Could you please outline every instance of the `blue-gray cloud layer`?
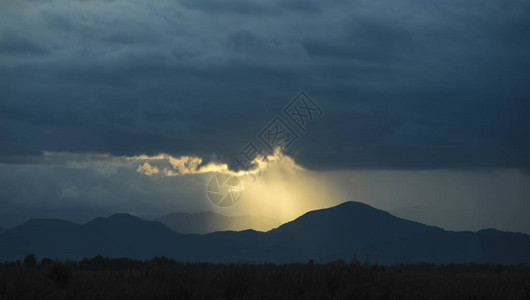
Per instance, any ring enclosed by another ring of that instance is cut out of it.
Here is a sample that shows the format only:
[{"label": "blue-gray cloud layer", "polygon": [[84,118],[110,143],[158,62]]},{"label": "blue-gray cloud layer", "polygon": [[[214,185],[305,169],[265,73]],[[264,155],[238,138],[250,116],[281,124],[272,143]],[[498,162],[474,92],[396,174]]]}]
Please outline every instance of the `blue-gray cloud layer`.
[{"label": "blue-gray cloud layer", "polygon": [[8,1],[0,3],[0,154],[4,161],[11,161],[13,155],[37,155],[43,151],[100,152],[121,155],[168,153],[173,155],[192,154],[227,160],[260,131],[300,89],[305,89],[327,112],[289,151],[296,161],[305,167],[327,169],[382,168],[416,169],[421,168],[509,168],[530,169],[530,34],[530,4],[524,0],[448,1],[370,1],[366,0],[304,1],[213,0],[181,1]]}]

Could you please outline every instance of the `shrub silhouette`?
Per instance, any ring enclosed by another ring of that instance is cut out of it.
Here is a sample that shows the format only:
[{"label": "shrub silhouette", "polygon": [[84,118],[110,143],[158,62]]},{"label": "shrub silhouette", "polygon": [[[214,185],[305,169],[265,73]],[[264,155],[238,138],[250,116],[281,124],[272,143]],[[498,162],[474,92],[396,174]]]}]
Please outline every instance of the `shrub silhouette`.
[{"label": "shrub silhouette", "polygon": [[47,257],[45,257],[41,259],[40,265],[41,267],[45,267],[49,266],[53,264],[53,260]]},{"label": "shrub silhouette", "polygon": [[498,274],[502,272],[503,270],[503,266],[499,264],[498,264],[495,269],[495,272]]},{"label": "shrub silhouette", "polygon": [[65,264],[60,262],[56,262],[51,268],[49,276],[53,283],[57,286],[61,288],[64,288],[71,280],[73,276],[73,271],[69,266]]},{"label": "shrub silhouette", "polygon": [[31,267],[29,268],[35,267],[37,263],[37,259],[35,255],[36,254],[31,253],[25,256],[23,263],[25,267]]}]

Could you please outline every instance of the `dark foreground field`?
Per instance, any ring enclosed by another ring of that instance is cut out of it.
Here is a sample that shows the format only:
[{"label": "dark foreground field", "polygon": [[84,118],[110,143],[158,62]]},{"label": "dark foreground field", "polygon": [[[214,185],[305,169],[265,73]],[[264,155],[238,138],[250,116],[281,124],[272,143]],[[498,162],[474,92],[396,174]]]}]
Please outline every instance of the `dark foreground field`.
[{"label": "dark foreground field", "polygon": [[505,266],[485,264],[449,265],[412,264],[408,265],[380,266],[353,260],[349,263],[339,261],[328,264],[295,264],[283,265],[238,263],[234,264],[182,263],[164,258],[157,258],[146,261],[97,257],[76,262],[71,261],[61,262],[44,259],[39,262],[31,255],[23,261],[0,264],[0,299],[530,299],[530,269],[525,266]]}]

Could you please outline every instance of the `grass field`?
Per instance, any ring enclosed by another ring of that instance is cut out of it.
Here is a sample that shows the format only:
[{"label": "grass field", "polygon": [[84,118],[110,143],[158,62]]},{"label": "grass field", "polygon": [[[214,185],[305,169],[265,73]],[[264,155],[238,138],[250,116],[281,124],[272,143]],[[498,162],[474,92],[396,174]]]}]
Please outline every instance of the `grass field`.
[{"label": "grass field", "polygon": [[421,264],[405,264],[390,266],[381,266],[355,260],[348,263],[342,261],[326,264],[315,264],[311,261],[305,264],[290,264],[284,265],[241,263],[233,264],[182,263],[162,257],[144,261],[125,259],[110,259],[99,256],[79,261],[53,261],[47,258],[40,261],[31,256],[23,261],[0,263],[0,299],[530,299],[530,269],[526,266],[504,266],[488,264],[443,265]]}]

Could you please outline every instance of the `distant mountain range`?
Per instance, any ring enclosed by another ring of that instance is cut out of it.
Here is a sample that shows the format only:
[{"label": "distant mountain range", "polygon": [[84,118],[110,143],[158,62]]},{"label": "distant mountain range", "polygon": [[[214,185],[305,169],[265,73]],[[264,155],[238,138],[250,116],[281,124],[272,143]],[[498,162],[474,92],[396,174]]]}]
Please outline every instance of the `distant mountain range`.
[{"label": "distant mountain range", "polygon": [[354,255],[361,259],[368,257],[373,261],[377,259],[380,263],[415,262],[449,263],[488,262],[509,264],[530,263],[530,235],[507,232],[490,229],[477,232],[453,232],[396,217],[386,212],[358,202],[347,202],[334,207],[309,212],[294,220],[268,232],[259,232],[254,230],[217,232],[202,235],[177,233],[159,222],[145,220],[126,214],[117,214],[107,218],[97,218],[83,225],[56,219],[35,219],[0,234],[0,260],[22,259],[27,253],[33,252],[39,257],[79,259],[99,254],[112,257],[126,257],[144,259],[156,256],[164,256],[186,261],[234,262],[242,261],[259,262],[304,262],[310,259],[322,262],[340,259],[348,260]]},{"label": "distant mountain range", "polygon": [[84,207],[82,208],[49,209],[40,209],[32,211],[22,212],[16,212],[0,213],[0,227],[5,229],[8,228],[13,228],[22,224],[30,219],[41,218],[54,218],[63,219],[79,223],[85,223],[99,216],[109,216],[114,212],[101,209],[97,209]]},{"label": "distant mountain range", "polygon": [[190,214],[184,213],[176,213],[168,214],[151,220],[159,221],[174,231],[180,233],[188,234],[193,233],[202,234],[220,231],[239,231],[249,229],[253,229],[259,231],[268,231],[279,226],[283,223],[281,219],[270,218],[262,216],[242,216],[230,217],[210,212],[205,212],[203,213]]}]

